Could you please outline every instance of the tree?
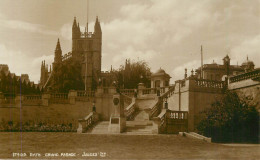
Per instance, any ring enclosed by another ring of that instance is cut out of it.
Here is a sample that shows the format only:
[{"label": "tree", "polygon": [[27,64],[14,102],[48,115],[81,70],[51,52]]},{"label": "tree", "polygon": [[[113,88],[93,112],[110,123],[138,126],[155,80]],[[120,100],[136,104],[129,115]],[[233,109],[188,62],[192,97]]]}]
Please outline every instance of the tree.
[{"label": "tree", "polygon": [[61,64],[55,66],[54,70],[54,74],[51,80],[51,85],[50,85],[53,91],[58,92],[66,92],[66,93],[73,89],[76,90],[83,90],[84,88],[84,82],[81,76],[81,64],[76,62],[71,59],[70,59]]},{"label": "tree", "polygon": [[244,100],[240,99],[238,95],[234,92],[227,91],[222,99],[217,101],[213,103],[211,107],[203,113],[205,117],[201,120],[197,127],[198,131],[202,134],[206,136],[212,137],[212,140],[216,142],[253,142],[258,143],[259,123],[259,114],[255,107],[250,105]]},{"label": "tree", "polygon": [[137,88],[139,82],[140,83],[144,83],[146,87],[150,87],[150,83],[151,83],[150,79],[151,73],[150,68],[147,63],[148,62],[143,61],[139,61],[130,63],[130,59],[125,65],[121,65],[119,69],[113,71],[118,82],[120,87],[130,89]]}]

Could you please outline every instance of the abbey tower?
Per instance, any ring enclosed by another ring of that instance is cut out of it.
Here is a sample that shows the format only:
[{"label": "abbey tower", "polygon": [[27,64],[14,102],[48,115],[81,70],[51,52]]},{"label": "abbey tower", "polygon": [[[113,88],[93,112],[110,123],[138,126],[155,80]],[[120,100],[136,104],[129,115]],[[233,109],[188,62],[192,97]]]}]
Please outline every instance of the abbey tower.
[{"label": "abbey tower", "polygon": [[[69,59],[81,64],[82,67],[81,72],[82,79],[84,79],[85,90],[91,90],[93,83],[97,83],[99,78],[101,74],[102,44],[102,32],[100,24],[97,16],[94,27],[94,32],[88,32],[88,23],[84,32],[81,33],[80,26],[75,17],[73,22],[72,29],[72,51],[62,56],[62,51],[59,39],[58,40],[54,54],[53,71],[56,71],[58,65]],[[40,85],[45,88],[48,84],[50,79],[53,74],[52,73],[46,74],[46,70],[41,69]]]}]

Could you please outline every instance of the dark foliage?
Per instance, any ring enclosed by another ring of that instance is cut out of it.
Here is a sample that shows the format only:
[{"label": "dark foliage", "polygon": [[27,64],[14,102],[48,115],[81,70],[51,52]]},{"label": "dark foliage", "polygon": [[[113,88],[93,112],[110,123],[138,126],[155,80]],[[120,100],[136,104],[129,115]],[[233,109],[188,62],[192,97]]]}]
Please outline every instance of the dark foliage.
[{"label": "dark foliage", "polygon": [[144,83],[146,87],[150,87],[151,80],[150,79],[151,73],[150,68],[147,63],[148,62],[142,61],[136,61],[138,62],[133,62],[129,65],[127,66],[121,65],[119,69],[113,71],[120,87],[121,88],[132,89],[137,88],[139,82],[140,83]]},{"label": "dark foliage", "polygon": [[84,82],[81,75],[81,64],[76,62],[71,59],[70,60],[64,61],[62,64],[55,66],[54,70],[54,74],[52,78],[50,87],[52,91],[56,92],[67,93],[70,91],[68,90],[84,90]]},{"label": "dark foliage", "polygon": [[6,121],[2,119],[2,120],[0,123],[0,132],[76,132],[76,126],[71,123],[64,123],[66,122],[56,123],[41,122],[27,121],[22,123],[10,121],[6,122]]},{"label": "dark foliage", "polygon": [[231,92],[227,91],[224,96],[222,100],[214,102],[211,107],[211,108],[207,110],[203,113],[205,117],[198,125],[197,128],[200,133],[206,136],[211,137],[214,142],[241,142],[239,143],[245,142],[258,143],[259,125],[259,114],[255,107],[256,106],[250,106],[245,100],[241,100],[235,92]]},{"label": "dark foliage", "polygon": [[41,92],[40,88],[35,86],[36,85],[31,85],[30,82],[23,81],[15,75],[13,77],[9,72],[6,76],[6,73],[3,71],[1,71],[0,74],[0,92],[2,92],[6,95],[11,95],[15,96],[17,94],[29,95],[30,94],[40,94]]}]

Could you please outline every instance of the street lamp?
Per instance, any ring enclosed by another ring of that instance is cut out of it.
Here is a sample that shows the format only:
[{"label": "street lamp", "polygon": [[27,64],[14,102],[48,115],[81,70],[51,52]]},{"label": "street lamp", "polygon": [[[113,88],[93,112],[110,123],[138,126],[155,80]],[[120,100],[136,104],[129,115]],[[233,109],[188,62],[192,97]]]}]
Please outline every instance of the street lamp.
[{"label": "street lamp", "polygon": [[93,101],[92,111],[95,112],[96,112],[95,99]]},{"label": "street lamp", "polygon": [[164,104],[165,107],[163,108],[168,109],[168,104],[167,99],[168,101],[168,96],[166,96],[165,99],[165,106]]}]

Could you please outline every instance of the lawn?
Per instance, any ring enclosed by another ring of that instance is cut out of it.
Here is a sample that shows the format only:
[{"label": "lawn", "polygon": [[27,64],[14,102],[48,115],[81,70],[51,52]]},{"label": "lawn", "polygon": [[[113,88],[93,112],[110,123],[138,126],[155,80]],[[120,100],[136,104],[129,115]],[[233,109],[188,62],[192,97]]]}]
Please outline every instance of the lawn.
[{"label": "lawn", "polygon": [[[260,145],[228,145],[209,143],[176,135],[98,135],[69,133],[33,132],[23,132],[25,133],[14,132],[10,133],[6,132],[2,132],[0,135],[0,158],[12,158],[16,159],[23,158],[38,158],[36,157],[30,157],[29,154],[33,152],[35,156],[39,152],[41,155],[40,159],[53,158],[62,159],[60,158],[73,159],[77,158],[80,159],[138,159],[258,159],[260,156]],[[18,157],[17,154],[14,158],[12,153],[26,153],[28,157]],[[75,153],[75,157],[62,157],[63,153]],[[47,157],[44,155],[49,153],[58,153],[58,157]],[[105,154],[104,157],[102,157],[102,153],[106,153]],[[83,156],[85,151],[86,157]]]}]

